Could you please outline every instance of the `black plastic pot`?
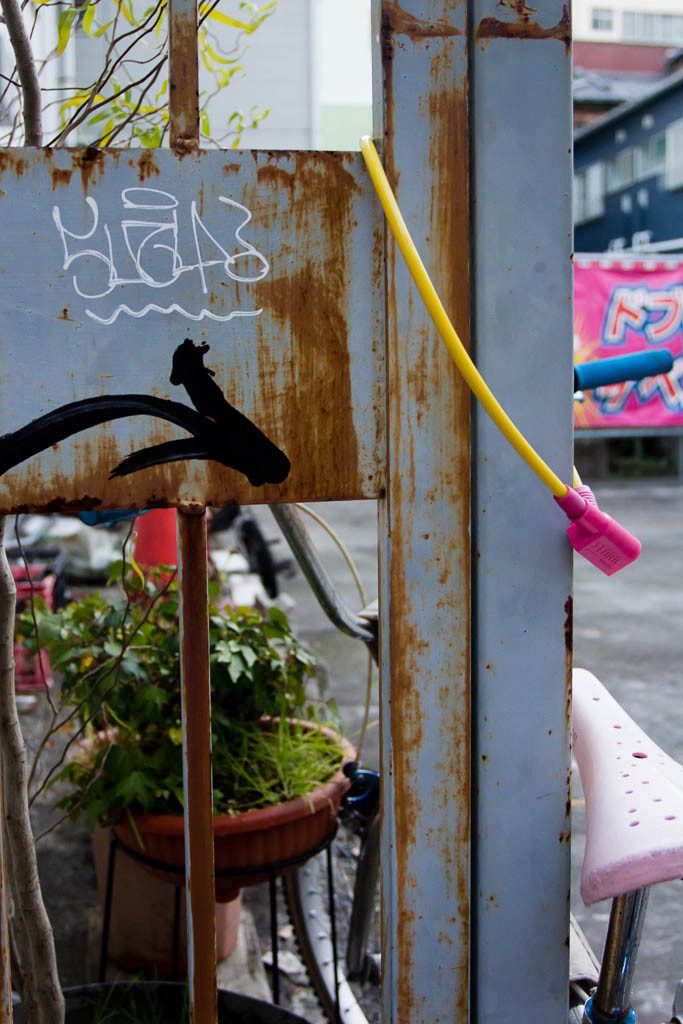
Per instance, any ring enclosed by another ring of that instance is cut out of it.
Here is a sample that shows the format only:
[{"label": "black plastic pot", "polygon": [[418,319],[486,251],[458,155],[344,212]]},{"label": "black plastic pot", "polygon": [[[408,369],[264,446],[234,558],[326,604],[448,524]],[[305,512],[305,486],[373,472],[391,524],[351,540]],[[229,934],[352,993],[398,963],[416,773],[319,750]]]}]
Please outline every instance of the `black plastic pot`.
[{"label": "black plastic pot", "polygon": [[[98,1005],[105,1004],[108,1011],[119,1009],[133,1008],[137,1011],[151,1002],[162,1011],[164,1024],[177,1024],[186,1005],[187,990],[185,985],[171,982],[120,982],[116,983],[81,986],[65,990],[67,1024],[92,1024],[93,1012]],[[303,1019],[277,1006],[244,996],[225,991],[218,991],[218,1024],[308,1024]],[[13,1016],[15,1024],[25,1024],[25,1018],[20,1007],[16,1005]],[[147,1024],[142,1019],[139,1024]]]}]

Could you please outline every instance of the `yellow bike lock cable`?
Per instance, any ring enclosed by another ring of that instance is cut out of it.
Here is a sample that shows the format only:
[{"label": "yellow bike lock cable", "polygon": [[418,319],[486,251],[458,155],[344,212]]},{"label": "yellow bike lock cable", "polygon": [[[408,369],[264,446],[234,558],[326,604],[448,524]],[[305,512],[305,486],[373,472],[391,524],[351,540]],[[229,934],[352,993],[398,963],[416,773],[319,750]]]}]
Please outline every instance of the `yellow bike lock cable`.
[{"label": "yellow bike lock cable", "polygon": [[[573,547],[609,576],[637,558],[641,549],[640,542],[599,508],[590,488],[580,485],[570,487],[551,469],[519,430],[500,404],[471,359],[445,310],[408,230],[372,139],[366,135],[360,139],[361,151],[390,228],[426,307],[438,332],[465,381],[503,435],[535,474],[550,491],[571,522],[568,534]],[[574,481],[580,479],[574,469]]]}]

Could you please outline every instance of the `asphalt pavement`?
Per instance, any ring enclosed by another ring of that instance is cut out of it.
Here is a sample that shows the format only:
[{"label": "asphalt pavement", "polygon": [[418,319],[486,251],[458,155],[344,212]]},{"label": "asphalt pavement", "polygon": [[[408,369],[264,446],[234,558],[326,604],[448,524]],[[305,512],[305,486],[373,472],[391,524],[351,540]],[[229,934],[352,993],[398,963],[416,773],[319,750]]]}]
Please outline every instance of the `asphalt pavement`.
[{"label": "asphalt pavement", "polygon": [[[595,487],[602,506],[643,540],[644,553],[635,565],[608,580],[579,557],[575,559],[575,664],[593,671],[644,730],[671,755],[683,762],[683,546],[679,539],[683,522],[683,488],[674,483],[640,481]],[[634,1001],[639,1013],[639,1024],[657,1024],[668,1019],[675,985],[683,975],[683,887],[677,882],[657,887],[652,893],[636,976]],[[360,644],[338,633],[326,620],[300,574],[284,582],[295,603],[291,616],[328,671],[330,695],[335,699],[348,732],[353,733],[360,724],[366,675],[366,655]],[[374,501],[315,505],[338,532],[355,559],[369,601],[377,595],[377,556],[376,507]],[[584,843],[585,815],[578,776],[574,783],[572,857],[573,909],[598,955],[602,950],[609,909],[605,903],[586,910],[579,900],[578,887]],[[328,536],[312,524],[314,538],[336,585],[355,609],[362,604],[348,569]],[[378,694],[375,679],[364,761],[375,766],[379,759]],[[277,529],[265,510],[260,511],[269,534],[275,537]],[[284,543],[277,547],[284,555]]]}]

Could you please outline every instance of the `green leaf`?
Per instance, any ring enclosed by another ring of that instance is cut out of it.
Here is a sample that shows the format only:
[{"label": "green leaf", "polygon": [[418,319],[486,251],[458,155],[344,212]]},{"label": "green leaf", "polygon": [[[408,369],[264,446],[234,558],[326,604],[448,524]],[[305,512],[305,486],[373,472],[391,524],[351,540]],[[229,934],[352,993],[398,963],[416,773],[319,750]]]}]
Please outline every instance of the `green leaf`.
[{"label": "green leaf", "polygon": [[140,771],[132,771],[120,781],[116,788],[116,794],[127,803],[132,803],[136,801],[143,801],[148,790],[148,782],[144,774]]},{"label": "green leaf", "polygon": [[102,131],[102,143],[105,147],[109,140],[109,136],[113,131],[116,125],[115,117],[111,117],[104,127]]},{"label": "green leaf", "polygon": [[234,654],[231,658],[227,666],[228,675],[233,683],[237,683],[244,672],[246,667],[243,658],[238,654]]},{"label": "green leaf", "polygon": [[129,4],[126,3],[126,0],[115,0],[117,6],[127,22],[134,27],[136,24],[133,14],[132,9]]},{"label": "green leaf", "polygon": [[241,58],[237,57],[233,58],[226,57],[218,52],[207,40],[203,44],[203,48],[212,59],[218,63],[226,65],[235,64]]},{"label": "green leaf", "polygon": [[202,3],[200,6],[200,13],[203,17],[209,10],[208,17],[216,21],[225,26],[239,29],[251,34],[254,30],[253,26],[246,22],[236,19],[224,14],[216,9],[209,11],[210,6],[209,3]]},{"label": "green leaf", "polygon": [[239,650],[241,655],[245,661],[249,669],[258,661],[258,657],[255,651],[251,647],[242,646]]},{"label": "green leaf", "polygon": [[144,129],[136,128],[135,133],[144,148],[158,148],[161,144],[163,133],[163,129],[161,125],[150,129]]},{"label": "green leaf", "polygon": [[270,621],[282,627],[287,632],[289,632],[289,623],[286,615],[282,610],[275,606],[272,606],[269,610],[269,615]]},{"label": "green leaf", "polygon": [[210,120],[209,116],[206,110],[202,110],[200,115],[201,129],[204,136],[209,137],[211,136]]},{"label": "green leaf", "polygon": [[59,56],[64,52],[68,44],[70,37],[72,24],[77,12],[73,9],[66,9],[60,13],[57,30],[58,38],[58,43],[55,55]]},{"label": "green leaf", "polygon": [[92,32],[92,27],[95,11],[96,4],[95,4],[94,0],[90,0],[83,17],[82,24],[83,29],[88,36],[90,36]]}]

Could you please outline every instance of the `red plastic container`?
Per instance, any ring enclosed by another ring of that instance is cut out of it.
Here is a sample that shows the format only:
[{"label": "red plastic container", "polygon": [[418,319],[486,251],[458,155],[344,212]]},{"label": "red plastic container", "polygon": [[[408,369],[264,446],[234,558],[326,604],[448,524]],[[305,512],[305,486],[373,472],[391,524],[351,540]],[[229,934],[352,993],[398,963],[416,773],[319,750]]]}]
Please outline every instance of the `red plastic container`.
[{"label": "red plastic container", "polygon": [[[54,595],[57,576],[49,571],[49,566],[45,563],[37,562],[29,565],[31,576],[27,575],[26,566],[22,562],[11,565],[17,592],[17,614],[21,613],[31,599],[31,590],[35,597],[41,597],[50,609],[54,609]],[[22,644],[14,643],[15,671],[15,689],[17,693],[30,694],[44,691],[46,685],[50,688],[53,684],[53,678],[47,652],[43,649],[40,653],[40,662],[38,656],[32,656]]]}]

